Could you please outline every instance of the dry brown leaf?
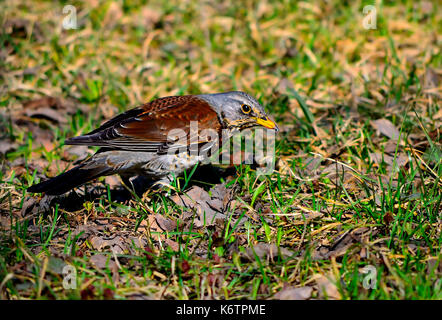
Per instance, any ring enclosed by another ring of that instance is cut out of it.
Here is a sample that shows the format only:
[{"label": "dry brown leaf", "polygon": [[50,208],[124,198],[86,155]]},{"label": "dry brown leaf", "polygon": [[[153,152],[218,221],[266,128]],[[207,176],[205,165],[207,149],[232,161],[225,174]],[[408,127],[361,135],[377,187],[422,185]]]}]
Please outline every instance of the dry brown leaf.
[{"label": "dry brown leaf", "polygon": [[165,231],[171,231],[177,228],[177,223],[174,221],[170,219],[165,218],[161,215],[160,214],[156,214],[155,217],[157,223],[160,228]]},{"label": "dry brown leaf", "polygon": [[51,108],[58,109],[62,108],[60,99],[48,96],[49,97],[44,97],[23,102],[23,107],[24,109],[35,110],[42,108]]},{"label": "dry brown leaf", "polygon": [[64,109],[60,100],[56,98],[52,97],[44,97],[38,99],[30,100],[23,103],[24,113],[27,116],[33,118],[42,118],[50,120],[54,122],[63,124],[67,123],[66,113],[60,113],[60,109]]},{"label": "dry brown leaf", "polygon": [[178,252],[179,250],[179,244],[176,242],[170,239],[166,239],[165,242],[173,251]]},{"label": "dry brown leaf", "polygon": [[427,274],[429,274],[433,273],[437,275],[438,275],[442,274],[442,263],[439,258],[435,257],[432,257],[427,260]]},{"label": "dry brown leaf", "polygon": [[100,254],[94,254],[90,259],[91,263],[93,263],[97,268],[102,269],[106,269],[106,267],[110,267],[108,268],[112,270],[116,268],[117,268],[116,262],[112,259],[107,256],[108,255]]},{"label": "dry brown leaf", "polygon": [[392,122],[386,119],[379,119],[374,121],[370,121],[370,123],[375,130],[376,130],[382,134],[393,140],[398,140],[400,134],[398,129],[396,128]]},{"label": "dry brown leaf", "polygon": [[318,291],[319,297],[326,299],[331,299],[336,300],[341,299],[341,296],[337,287],[335,283],[331,280],[328,278],[335,279],[331,275],[327,276],[323,275],[321,275],[316,278],[316,282],[318,287]]},{"label": "dry brown leaf", "polygon": [[425,72],[424,79],[424,86],[427,88],[437,88],[442,77],[442,75],[438,73],[433,69],[429,67],[427,67]]},{"label": "dry brown leaf", "polygon": [[284,300],[306,300],[310,298],[313,290],[312,287],[306,286],[302,287],[297,287],[299,288],[292,287],[288,287],[284,288],[273,296],[273,299]]},{"label": "dry brown leaf", "polygon": [[127,249],[127,246],[124,240],[121,236],[116,236],[110,239],[102,236],[95,236],[90,239],[90,242],[94,249],[98,251],[103,251],[103,249],[109,249],[116,254],[120,254],[124,253]]},{"label": "dry brown leaf", "polygon": [[183,195],[176,195],[171,198],[178,205],[194,210],[197,214],[197,218],[195,222],[195,227],[201,227],[204,225],[211,225],[215,223],[217,219],[225,219],[225,215],[224,212],[228,209],[224,207],[225,200],[226,192],[225,187],[218,185],[211,189],[212,196],[206,191],[200,187],[194,186]]},{"label": "dry brown leaf", "polygon": [[12,151],[16,150],[18,148],[18,144],[8,139],[1,139],[0,142],[0,154],[2,154],[4,155],[9,152]]},{"label": "dry brown leaf", "polygon": [[67,118],[56,110],[47,107],[43,107],[35,110],[27,110],[25,111],[25,115],[32,118],[43,118],[54,122],[63,124],[67,123]]},{"label": "dry brown leaf", "polygon": [[407,164],[409,160],[408,156],[404,154],[398,154],[395,160],[394,156],[392,156],[378,152],[368,154],[370,155],[370,160],[379,165],[383,162],[385,162],[388,166],[392,167],[394,165],[397,167],[401,167]]},{"label": "dry brown leaf", "polygon": [[442,108],[440,109],[439,110],[436,114],[435,114],[433,118],[436,120],[438,120],[442,118]]},{"label": "dry brown leaf", "polygon": [[109,185],[110,189],[114,189],[116,187],[121,185],[120,181],[117,176],[106,176],[105,179],[105,184],[108,185]]},{"label": "dry brown leaf", "polygon": [[352,230],[354,231],[349,230],[340,235],[334,240],[332,245],[322,245],[313,252],[312,259],[317,260],[329,259],[332,257],[338,257],[344,255],[347,251],[353,244],[359,243],[363,243],[366,237],[371,231],[373,235],[377,232],[366,227],[362,227]]},{"label": "dry brown leaf", "polygon": [[244,259],[251,261],[255,261],[255,254],[261,259],[267,259],[272,260],[280,254],[283,259],[287,258],[293,255],[291,251],[285,248],[281,247],[278,248],[274,243],[270,244],[266,243],[258,243],[252,247],[246,248],[245,252],[242,252],[241,255]]}]

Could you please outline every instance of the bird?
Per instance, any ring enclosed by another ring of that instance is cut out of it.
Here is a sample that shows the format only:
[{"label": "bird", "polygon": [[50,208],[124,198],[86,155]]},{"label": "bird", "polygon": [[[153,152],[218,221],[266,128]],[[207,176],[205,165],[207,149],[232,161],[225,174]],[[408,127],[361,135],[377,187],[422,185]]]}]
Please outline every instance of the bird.
[{"label": "bird", "polygon": [[[29,187],[27,191],[31,193],[44,193],[48,195],[61,195],[98,177],[119,174],[124,178],[141,175],[158,182],[166,182],[181,174],[186,170],[193,167],[208,157],[207,153],[201,152],[205,147],[206,152],[210,147],[223,145],[222,139],[231,137],[234,133],[248,128],[261,127],[278,131],[278,126],[266,113],[263,106],[251,95],[240,91],[232,91],[219,93],[162,97],[122,113],[107,121],[96,129],[84,135],[70,138],[65,141],[65,145],[80,145],[100,147],[96,153],[64,173]],[[204,131],[213,132],[220,137],[217,141],[210,134],[204,135]],[[222,131],[227,132],[224,137]],[[196,146],[191,151],[191,146]]]}]

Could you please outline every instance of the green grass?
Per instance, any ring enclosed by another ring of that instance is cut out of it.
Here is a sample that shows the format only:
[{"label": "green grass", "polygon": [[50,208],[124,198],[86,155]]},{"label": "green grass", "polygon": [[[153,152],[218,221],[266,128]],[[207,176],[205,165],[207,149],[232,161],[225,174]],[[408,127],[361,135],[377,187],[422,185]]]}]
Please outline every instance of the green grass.
[{"label": "green grass", "polygon": [[[22,18],[29,22],[27,31],[4,28],[0,35],[0,142],[13,145],[1,159],[0,186],[0,294],[3,299],[128,299],[139,297],[159,299],[268,299],[286,287],[312,286],[312,298],[333,298],[317,284],[322,274],[331,279],[341,299],[442,299],[441,225],[442,175],[440,83],[442,59],[440,52],[441,16],[437,1],[421,3],[407,1],[378,3],[378,19],[375,31],[362,28],[363,6],[370,3],[267,1],[194,2],[174,1],[100,1],[95,5],[69,1],[77,8],[78,30],[61,30],[63,2],[8,1],[1,6],[0,24]],[[64,146],[64,139],[93,130],[104,120],[154,98],[168,95],[222,92],[241,89],[257,97],[281,128],[276,144],[276,168],[272,176],[257,176],[255,168],[245,165],[221,179],[232,192],[233,200],[221,223],[199,225],[196,215],[172,201],[197,184],[208,191],[214,184],[192,169],[163,192],[151,189],[141,196],[128,192],[121,200],[120,183],[106,184],[103,178],[78,190],[79,195],[54,200],[26,193],[26,188],[44,178],[58,174],[86,155]],[[56,110],[67,122],[27,115],[26,102],[47,96],[58,98],[66,108]],[[397,142],[376,131],[372,122],[381,118],[390,120],[401,134]],[[63,267],[68,263],[76,268],[76,289],[63,289]],[[365,289],[363,268],[370,265],[376,268],[377,288]],[[257,250],[256,244],[275,244],[279,251],[272,259]],[[177,224],[167,232],[155,225],[154,215]],[[117,245],[97,246],[95,236],[106,242],[121,236]],[[96,253],[106,256],[100,268],[90,260]],[[115,254],[111,247],[122,246]]]}]

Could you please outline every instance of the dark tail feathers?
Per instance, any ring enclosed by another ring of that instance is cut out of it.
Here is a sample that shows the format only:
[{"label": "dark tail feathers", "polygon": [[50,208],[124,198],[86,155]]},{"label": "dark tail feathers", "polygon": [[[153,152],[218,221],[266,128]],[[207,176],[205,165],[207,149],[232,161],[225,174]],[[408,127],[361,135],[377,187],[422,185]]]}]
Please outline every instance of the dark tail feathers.
[{"label": "dark tail feathers", "polygon": [[112,170],[109,168],[100,167],[89,169],[84,169],[85,164],[81,164],[66,172],[55,177],[32,186],[27,189],[28,192],[35,193],[41,193],[43,192],[49,195],[59,195],[69,191],[74,188],[82,185],[87,182],[100,176],[108,174]]}]

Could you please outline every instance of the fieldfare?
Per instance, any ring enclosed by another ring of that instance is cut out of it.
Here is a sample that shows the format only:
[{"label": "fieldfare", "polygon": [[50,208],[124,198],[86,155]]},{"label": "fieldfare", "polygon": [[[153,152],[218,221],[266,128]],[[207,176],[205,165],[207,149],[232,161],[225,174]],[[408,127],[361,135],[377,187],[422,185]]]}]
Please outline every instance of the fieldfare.
[{"label": "fieldfare", "polygon": [[[232,133],[251,127],[260,126],[277,131],[278,127],[266,114],[263,107],[251,96],[243,92],[234,91],[225,93],[163,97],[123,113],[106,122],[97,129],[85,135],[71,138],[64,142],[68,145],[84,145],[101,147],[95,154],[72,169],[55,177],[27,188],[29,192],[37,193],[44,192],[50,195],[59,195],[101,176],[119,174],[125,177],[139,175],[146,176],[153,180],[169,180],[207,158],[207,153],[201,151],[221,144],[222,131]],[[196,147],[196,153],[191,151],[192,146]],[[219,137],[216,142],[212,133]]]}]

